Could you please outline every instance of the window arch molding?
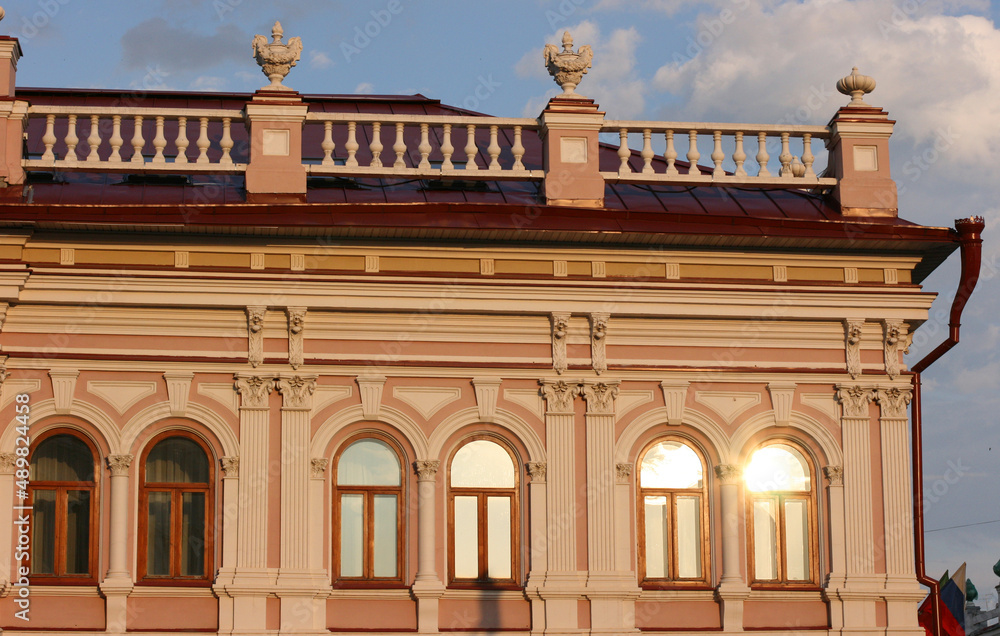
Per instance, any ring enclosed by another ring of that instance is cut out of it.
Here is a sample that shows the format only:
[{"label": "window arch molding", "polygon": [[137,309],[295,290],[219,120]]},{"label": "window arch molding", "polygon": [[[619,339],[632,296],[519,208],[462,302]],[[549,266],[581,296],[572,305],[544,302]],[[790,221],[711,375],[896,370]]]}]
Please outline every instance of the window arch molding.
[{"label": "window arch molding", "polygon": [[[102,459],[106,456],[86,429],[64,423],[56,423],[33,435],[29,460],[33,471],[27,488],[34,508],[31,513],[32,543],[31,579],[33,584],[66,584],[93,585],[98,581],[101,514]],[[90,455],[90,461],[83,463],[91,469],[91,480],[86,481],[42,479],[36,472],[37,451],[57,437],[70,437],[83,445]],[[45,553],[36,543],[38,531],[52,538],[51,562],[46,564]],[[68,535],[86,533],[82,542]],[[39,505],[44,505],[45,513],[39,511]],[[36,570],[39,565],[43,565],[43,572]],[[85,510],[86,517],[81,520],[81,513]],[[86,550],[85,554],[80,554],[81,547]],[[43,491],[45,503],[41,501]],[[85,567],[86,572],[78,572]]]},{"label": "window arch molding", "polygon": [[722,464],[731,463],[731,449],[736,447],[730,443],[729,436],[713,418],[692,409],[685,409],[683,423],[679,426],[666,426],[668,414],[665,406],[645,412],[633,420],[620,434],[615,444],[615,463],[633,463],[648,442],[656,436],[670,433],[685,435],[695,443],[708,461]]},{"label": "window arch molding", "polygon": [[807,415],[792,410],[789,426],[775,431],[773,412],[764,412],[749,419],[739,426],[732,436],[733,462],[743,466],[749,459],[749,455],[765,440],[774,437],[780,437],[795,441],[809,450],[814,466],[833,465],[843,465],[843,452],[838,442],[826,427],[817,420]]},{"label": "window arch molding", "polygon": [[229,423],[215,412],[205,406],[190,401],[184,417],[174,416],[170,413],[169,403],[164,402],[150,406],[134,416],[122,430],[120,446],[123,452],[139,457],[152,436],[168,428],[186,431],[202,438],[213,450],[217,458],[225,456],[239,456],[239,442]]},{"label": "window arch molding", "polygon": [[428,441],[428,456],[432,458],[451,456],[459,439],[471,429],[483,432],[491,432],[524,454],[517,459],[523,464],[529,462],[546,462],[545,446],[540,436],[526,421],[503,409],[498,408],[492,422],[484,422],[479,416],[478,408],[471,407],[457,412],[446,418],[438,424]]},{"label": "window arch molding", "polygon": [[401,412],[383,404],[377,420],[365,419],[360,404],[338,411],[324,421],[312,436],[310,450],[313,457],[331,457],[343,442],[345,431],[356,425],[370,427],[374,430],[390,430],[408,445],[417,459],[429,458],[427,437],[416,423]]},{"label": "window arch molding", "polygon": [[[56,413],[54,400],[49,399],[31,404],[32,437],[52,427],[63,426],[79,431],[89,437],[101,451],[103,456],[118,454],[120,447],[120,436],[115,422],[104,411],[93,405],[78,399],[74,401],[74,412],[70,414]],[[18,423],[13,417],[0,438],[0,448],[5,452],[14,452],[16,440],[19,435],[16,430]]]}]

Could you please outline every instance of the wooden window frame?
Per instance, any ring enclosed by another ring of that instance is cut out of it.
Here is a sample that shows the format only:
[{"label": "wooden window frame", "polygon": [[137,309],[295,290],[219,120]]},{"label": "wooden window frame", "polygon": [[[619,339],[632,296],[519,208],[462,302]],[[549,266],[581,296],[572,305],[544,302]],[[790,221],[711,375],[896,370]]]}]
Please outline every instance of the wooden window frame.
[{"label": "wooden window frame", "polygon": [[[393,438],[380,432],[366,431],[348,438],[341,446],[333,459],[332,488],[333,586],[339,588],[383,588],[404,587],[406,532],[405,500],[407,479],[405,454]],[[365,439],[374,439],[385,443],[395,454],[400,467],[400,486],[372,486],[338,485],[340,461],[343,453],[355,443]],[[373,503],[376,495],[396,495],[397,501],[396,566],[397,575],[393,577],[374,577],[374,526]],[[364,497],[362,514],[364,522],[362,569],[362,577],[341,577],[341,496],[345,494],[360,494]]]},{"label": "wooden window frame", "polygon": [[[501,589],[522,589],[519,566],[521,542],[520,501],[520,462],[507,441],[494,435],[480,434],[464,439],[454,450],[449,458],[447,474],[448,510],[447,528],[448,534],[448,579],[450,588]],[[487,441],[497,444],[507,452],[512,462],[514,471],[514,488],[477,488],[451,487],[453,459],[464,446],[475,441]],[[488,496],[509,496],[511,503],[511,579],[492,579],[487,576],[488,568],[488,546],[487,542],[488,512]],[[454,504],[456,496],[477,496],[478,562],[479,576],[475,579],[455,578],[455,515]]]},{"label": "wooden window frame", "polygon": [[[29,579],[32,585],[96,585],[98,581],[99,520],[101,507],[98,499],[100,476],[100,453],[92,441],[78,430],[60,427],[47,430],[38,436],[32,443],[30,461],[39,445],[51,438],[61,435],[69,435],[85,443],[91,453],[94,469],[94,480],[90,482],[81,482],[30,480],[28,486],[28,505],[34,506],[34,490],[52,490],[56,491],[55,575],[41,574],[29,574]],[[70,490],[90,491],[89,540],[88,575],[72,575],[59,572],[65,570],[66,544],[66,513],[67,497]],[[29,513],[30,528],[35,529],[33,508]]]},{"label": "wooden window frame", "polygon": [[[675,436],[666,436],[653,439],[642,450],[635,465],[635,474],[637,533],[637,561],[640,587],[644,589],[712,589],[709,579],[711,571],[709,496],[709,480],[708,465],[702,452],[688,439]],[[642,464],[647,453],[656,445],[665,442],[673,442],[681,444],[692,450],[702,464],[702,488],[681,489],[677,488],[643,488],[641,481]],[[670,553],[668,562],[670,571],[665,578],[651,578],[646,576],[645,496],[665,496],[670,502],[670,533],[668,549]],[[701,537],[701,578],[681,578],[676,575],[678,564],[676,510],[676,500],[678,496],[699,496],[699,517]]]},{"label": "wooden window frame", "polygon": [[[759,493],[751,492],[746,486],[746,514],[748,569],[748,576],[751,588],[758,589],[786,590],[790,589],[819,590],[819,529],[817,523],[817,481],[813,458],[802,446],[792,440],[779,438],[767,441],[756,448],[747,459],[748,464],[756,452],[769,446],[782,445],[793,448],[799,452],[805,460],[809,473],[809,491],[768,491]],[[784,502],[788,500],[807,500],[807,517],[809,525],[808,557],[809,569],[809,579],[804,581],[787,579],[787,554],[785,548],[785,521]],[[776,502],[776,511],[775,546],[777,579],[757,579],[755,569],[756,564],[753,507],[755,500],[769,499]]]},{"label": "wooden window frame", "polygon": [[[211,586],[213,577],[215,525],[215,472],[214,454],[202,438],[188,431],[173,429],[158,434],[149,441],[142,454],[138,473],[139,485],[137,584],[164,586]],[[146,484],[146,463],[149,453],[161,442],[172,437],[181,437],[195,442],[205,454],[208,465],[208,479],[206,484],[179,482],[160,482],[150,485]],[[181,550],[179,541],[183,519],[182,498],[184,492],[200,492],[205,494],[205,542],[203,572],[201,576],[184,576],[179,574]],[[148,575],[148,496],[149,492],[171,492],[170,576]]]}]

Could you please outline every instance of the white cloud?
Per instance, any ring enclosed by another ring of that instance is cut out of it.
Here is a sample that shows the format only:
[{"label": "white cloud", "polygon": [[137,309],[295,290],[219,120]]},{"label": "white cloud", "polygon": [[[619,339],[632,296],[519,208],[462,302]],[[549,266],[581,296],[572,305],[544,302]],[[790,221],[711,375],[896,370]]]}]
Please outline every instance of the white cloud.
[{"label": "white cloud", "polygon": [[369,82],[362,82],[357,85],[354,90],[354,94],[370,94],[374,93],[374,85]]},{"label": "white cloud", "polygon": [[313,51],[310,55],[310,68],[323,69],[328,68],[334,65],[334,61],[324,52],[320,51]]},{"label": "white cloud", "polygon": [[212,76],[199,76],[192,81],[190,86],[192,90],[200,91],[221,92],[225,90],[227,86],[227,79],[222,77]]}]

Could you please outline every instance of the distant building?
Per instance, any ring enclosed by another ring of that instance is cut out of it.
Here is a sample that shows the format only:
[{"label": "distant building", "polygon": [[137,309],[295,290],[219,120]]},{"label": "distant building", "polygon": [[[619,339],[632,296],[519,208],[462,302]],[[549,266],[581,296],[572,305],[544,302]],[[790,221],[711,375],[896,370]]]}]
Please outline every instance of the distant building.
[{"label": "distant building", "polygon": [[[3,629],[9,633],[81,634],[192,631],[224,634],[446,632],[542,634],[704,633],[922,634],[915,612],[924,595],[917,578],[908,404],[916,397],[902,355],[935,298],[919,283],[960,246],[966,269],[960,300],[974,287],[982,220],[962,219],[954,229],[920,226],[899,218],[887,147],[894,121],[861,99],[875,83],[856,72],[838,85],[853,98],[824,126],[617,121],[573,91],[590,61],[589,47],[546,48],[546,61],[564,90],[536,119],[493,118],[418,96],[303,96],[280,84],[302,46],[276,33],[253,44],[272,85],[252,95],[17,88],[18,40],[0,37],[0,276],[3,434],[0,440],[0,506],[15,522],[0,524]],[[826,172],[815,174],[816,141],[830,149]]]}]

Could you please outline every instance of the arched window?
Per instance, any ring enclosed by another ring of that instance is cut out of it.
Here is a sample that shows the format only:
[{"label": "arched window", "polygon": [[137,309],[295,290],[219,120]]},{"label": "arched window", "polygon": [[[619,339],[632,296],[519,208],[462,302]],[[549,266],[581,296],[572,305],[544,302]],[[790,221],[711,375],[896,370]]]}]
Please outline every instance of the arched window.
[{"label": "arched window", "polygon": [[40,436],[31,454],[28,491],[32,507],[30,569],[32,581],[36,583],[55,582],[92,582],[96,581],[97,527],[96,487],[97,483],[97,453],[90,441],[73,431],[62,429],[48,432]]},{"label": "arched window", "polygon": [[751,580],[756,583],[812,584],[816,581],[817,559],[815,508],[815,482],[811,465],[804,452],[789,442],[779,441],[762,446],[753,453],[744,471],[744,477],[748,495],[748,523],[751,546]]},{"label": "arched window", "polygon": [[168,431],[151,440],[140,464],[139,578],[144,580],[209,581],[211,577],[213,552],[213,494],[214,472],[208,447],[196,436],[176,431]]},{"label": "arched window", "polygon": [[460,583],[498,585],[515,585],[518,580],[518,537],[519,533],[518,474],[513,454],[506,446],[487,438],[477,438],[462,445],[453,456],[450,464],[449,499],[449,573],[451,582]]},{"label": "arched window", "polygon": [[676,439],[663,439],[655,442],[645,449],[640,458],[638,476],[638,512],[641,535],[639,542],[639,559],[640,579],[644,585],[676,586],[686,584],[707,584],[708,562],[708,527],[707,482],[705,478],[705,464],[699,453],[687,444]]},{"label": "arched window", "polygon": [[388,440],[373,436],[365,436],[347,444],[335,462],[334,524],[334,542],[337,558],[336,577],[343,581],[401,581],[403,566],[403,502],[402,467],[399,454]]}]

